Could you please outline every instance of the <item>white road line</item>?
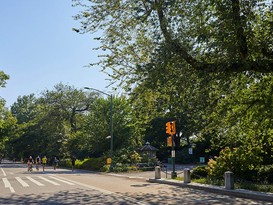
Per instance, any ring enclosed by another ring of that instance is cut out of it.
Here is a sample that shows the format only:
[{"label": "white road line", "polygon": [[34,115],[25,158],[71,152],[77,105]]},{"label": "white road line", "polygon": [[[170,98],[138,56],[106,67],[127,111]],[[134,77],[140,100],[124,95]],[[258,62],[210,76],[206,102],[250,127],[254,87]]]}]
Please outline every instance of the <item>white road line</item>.
[{"label": "white road line", "polygon": [[70,180],[59,176],[57,177],[62,179],[78,185],[88,188],[96,190],[101,192],[105,194],[113,195],[119,197],[120,197],[136,204],[143,205],[148,205],[151,203],[140,201],[136,199],[122,195],[123,194],[118,194],[114,192],[113,192],[103,189],[89,185],[82,183],[72,180]]},{"label": "white road line", "polygon": [[29,185],[19,177],[15,177],[16,180],[24,187],[29,187]]},{"label": "white road line", "polygon": [[45,185],[34,179],[30,177],[25,177],[34,183],[39,186],[45,186]]},{"label": "white road line", "polygon": [[5,188],[9,188],[12,193],[15,193],[15,191],[9,182],[7,178],[2,178],[3,182],[4,182]]},{"label": "white road line", "polygon": [[45,178],[41,176],[37,176],[42,179],[43,179],[43,180],[48,182],[54,185],[60,186],[58,185],[61,185],[55,182]]},{"label": "white road line", "polygon": [[6,174],[3,169],[2,167],[1,170],[2,171],[4,176],[6,176]]},{"label": "white road line", "polygon": [[48,176],[51,178],[59,181],[65,183],[69,185],[76,185],[72,183],[58,178],[53,176]]}]

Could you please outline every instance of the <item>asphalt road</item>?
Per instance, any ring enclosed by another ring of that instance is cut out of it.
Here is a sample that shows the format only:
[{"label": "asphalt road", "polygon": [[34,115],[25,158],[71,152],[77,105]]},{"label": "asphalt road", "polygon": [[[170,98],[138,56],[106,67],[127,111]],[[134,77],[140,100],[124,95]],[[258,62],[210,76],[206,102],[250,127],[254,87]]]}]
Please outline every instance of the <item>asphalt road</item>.
[{"label": "asphalt road", "polygon": [[[130,175],[122,174],[104,174],[88,172],[76,170],[75,172],[65,169],[57,169],[55,172],[51,167],[47,167],[46,172],[36,171],[28,174],[26,165],[18,164],[0,164],[0,204],[40,204],[44,205],[71,204],[104,204],[108,205],[113,204],[125,205],[134,204],[191,204],[189,205],[203,204],[273,204],[271,203],[251,200],[215,194],[209,192],[154,183],[148,183],[145,176],[139,176],[140,173],[131,173]],[[154,172],[148,172],[151,174]]]}]

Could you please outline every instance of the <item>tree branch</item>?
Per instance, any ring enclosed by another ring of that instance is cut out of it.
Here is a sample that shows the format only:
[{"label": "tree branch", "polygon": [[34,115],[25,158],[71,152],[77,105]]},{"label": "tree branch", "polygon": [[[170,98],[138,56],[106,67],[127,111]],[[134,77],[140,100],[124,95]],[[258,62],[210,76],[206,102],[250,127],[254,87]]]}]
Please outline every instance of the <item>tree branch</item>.
[{"label": "tree branch", "polygon": [[177,39],[173,39],[172,35],[171,34],[168,29],[168,25],[167,20],[164,15],[162,5],[163,4],[161,0],[157,0],[159,1],[156,1],[156,5],[155,7],[157,11],[157,14],[159,18],[160,26],[162,33],[167,43],[170,44],[174,52],[179,54],[184,60],[192,66],[192,67],[197,68],[199,67],[199,62],[188,53],[186,48],[182,45],[181,44]]},{"label": "tree branch", "polygon": [[247,58],[248,54],[247,42],[246,37],[244,31],[242,19],[240,15],[241,10],[240,9],[240,4],[239,0],[232,0],[232,8],[233,16],[232,20],[235,27],[236,36],[239,49],[240,55],[243,61],[244,60]]}]

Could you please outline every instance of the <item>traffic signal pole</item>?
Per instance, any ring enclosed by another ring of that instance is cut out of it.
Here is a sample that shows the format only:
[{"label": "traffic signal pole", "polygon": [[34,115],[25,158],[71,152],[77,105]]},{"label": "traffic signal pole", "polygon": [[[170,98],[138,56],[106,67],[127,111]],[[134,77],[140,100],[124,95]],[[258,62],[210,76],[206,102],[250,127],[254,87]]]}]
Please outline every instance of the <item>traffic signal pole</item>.
[{"label": "traffic signal pole", "polygon": [[170,122],[167,122],[166,125],[166,133],[171,135],[172,141],[172,151],[171,149],[172,162],[173,172],[172,170],[171,177],[172,179],[177,178],[177,173],[175,171],[175,146],[174,137],[176,133],[176,126],[174,121]]},{"label": "traffic signal pole", "polygon": [[172,169],[171,177],[172,179],[177,178],[177,173],[175,171],[175,147],[174,138],[174,134],[172,137],[172,165],[173,171]]}]

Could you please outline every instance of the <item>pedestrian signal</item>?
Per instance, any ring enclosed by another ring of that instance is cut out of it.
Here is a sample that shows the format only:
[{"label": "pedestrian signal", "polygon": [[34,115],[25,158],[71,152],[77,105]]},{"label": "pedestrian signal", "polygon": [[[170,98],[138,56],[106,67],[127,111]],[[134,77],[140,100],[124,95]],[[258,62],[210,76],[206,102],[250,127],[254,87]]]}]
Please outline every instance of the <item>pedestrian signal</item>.
[{"label": "pedestrian signal", "polygon": [[172,147],[172,136],[169,136],[167,139],[167,145],[168,147]]}]

